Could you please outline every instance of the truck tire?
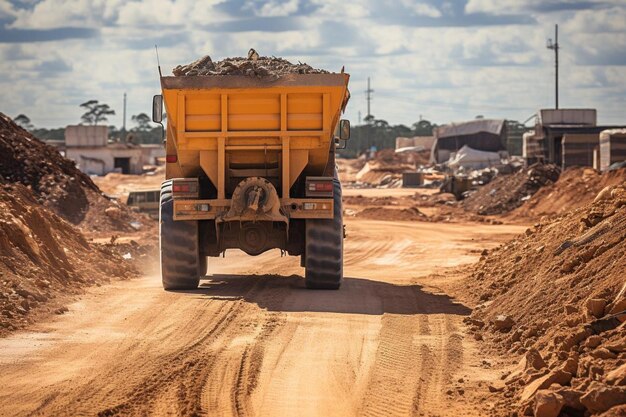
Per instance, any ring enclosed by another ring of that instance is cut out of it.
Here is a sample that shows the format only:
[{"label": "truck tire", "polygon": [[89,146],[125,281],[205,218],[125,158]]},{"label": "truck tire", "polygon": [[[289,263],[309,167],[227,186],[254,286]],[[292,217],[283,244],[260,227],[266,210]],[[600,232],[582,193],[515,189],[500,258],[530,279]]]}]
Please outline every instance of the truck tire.
[{"label": "truck tire", "polygon": [[198,270],[199,278],[202,278],[206,276],[208,271],[208,257],[206,256],[200,255],[199,260],[199,268]]},{"label": "truck tire", "polygon": [[333,183],[334,214],[333,219],[312,219],[306,220],[305,254],[305,286],[310,289],[339,289],[343,278],[343,241],[342,196],[341,185],[335,172]]},{"label": "truck tire", "polygon": [[[161,185],[159,220],[160,252],[162,284],[165,290],[188,290],[197,288],[200,276],[206,274],[206,260],[202,264],[199,253],[198,226],[198,221],[174,221],[173,214],[172,181],[166,181]],[[200,270],[204,264],[204,271]]]}]

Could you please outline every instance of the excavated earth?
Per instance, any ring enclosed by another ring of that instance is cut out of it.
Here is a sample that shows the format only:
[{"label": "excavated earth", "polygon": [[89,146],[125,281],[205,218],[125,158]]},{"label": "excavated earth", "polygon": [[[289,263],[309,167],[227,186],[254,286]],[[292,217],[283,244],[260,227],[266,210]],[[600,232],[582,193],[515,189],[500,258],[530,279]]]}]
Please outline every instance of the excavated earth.
[{"label": "excavated earth", "polygon": [[506,213],[520,206],[543,187],[552,184],[558,180],[560,173],[560,169],[554,165],[537,163],[523,170],[517,172],[513,174],[500,176],[488,184],[471,193],[462,203],[463,207],[468,211],[481,215],[490,215]]},{"label": "excavated earth", "polygon": [[27,131],[18,126],[7,116],[0,112],[0,184],[22,184],[32,192],[38,203],[50,209],[56,214],[87,232],[132,232],[137,229],[131,223],[145,230],[154,227],[154,223],[145,216],[133,212],[117,201],[106,198],[88,176],[77,169],[74,163],[60,154],[57,149],[40,141]]},{"label": "excavated earth", "polygon": [[[456,293],[476,308],[466,321],[477,340],[482,340],[501,354],[519,358],[519,364],[502,375],[502,380],[489,388],[503,396],[494,414],[505,415],[506,410],[517,410],[518,415],[552,415],[579,416],[601,413],[613,408],[607,415],[624,415],[626,399],[626,233],[626,184],[605,187],[591,203],[550,220],[545,218],[511,241],[490,251],[485,250],[479,262],[473,266],[466,279],[460,281]],[[544,414],[546,409],[558,410],[552,414]]]},{"label": "excavated earth", "polygon": [[[61,156],[57,150],[43,143],[0,113],[0,335],[24,327],[53,313],[62,314],[67,311],[65,305],[83,292],[85,287],[108,282],[115,278],[126,279],[140,274],[140,270],[155,251],[154,242],[138,243],[128,236],[130,231],[136,240],[140,233],[153,235],[156,225],[147,217],[132,212],[120,204],[104,197],[91,179],[76,168],[73,162]],[[120,234],[127,235],[124,239],[117,240]]]},{"label": "excavated earth", "polygon": [[[80,294],[85,286],[109,282],[112,278],[125,279],[139,275],[137,262],[147,255],[146,248],[135,245],[120,247],[116,245],[97,245],[89,242],[78,229],[36,201],[31,191],[20,184],[0,186],[0,335],[25,326],[51,313],[62,314],[68,310],[64,305],[74,295]],[[127,253],[135,259],[131,262],[122,256]]]},{"label": "excavated earth", "polygon": [[626,181],[626,167],[616,170],[603,173],[590,168],[573,167],[564,170],[557,181],[540,189],[524,204],[511,212],[507,218],[514,219],[529,219],[561,214],[573,209],[579,208],[591,203],[597,194],[604,188],[611,185],[618,185]]}]

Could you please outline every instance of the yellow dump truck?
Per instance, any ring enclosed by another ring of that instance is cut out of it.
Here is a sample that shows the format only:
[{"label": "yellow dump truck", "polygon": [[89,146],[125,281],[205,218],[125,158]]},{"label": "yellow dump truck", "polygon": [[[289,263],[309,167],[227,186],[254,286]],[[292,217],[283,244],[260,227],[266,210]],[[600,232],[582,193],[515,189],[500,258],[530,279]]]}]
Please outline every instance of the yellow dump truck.
[{"label": "yellow dump truck", "polygon": [[193,289],[207,272],[207,257],[219,257],[226,249],[237,248],[252,256],[277,248],[291,256],[300,256],[307,288],[338,289],[343,277],[343,231],[341,189],[335,165],[335,147],[349,139],[350,123],[339,118],[348,101],[348,73],[331,74],[288,74],[278,78],[225,75],[203,76],[161,77],[162,95],[155,96],[153,102],[153,120],[158,123],[163,119],[163,102],[167,113],[166,146],[166,181],[162,184],[160,196],[160,244],[162,281],[165,289]]}]

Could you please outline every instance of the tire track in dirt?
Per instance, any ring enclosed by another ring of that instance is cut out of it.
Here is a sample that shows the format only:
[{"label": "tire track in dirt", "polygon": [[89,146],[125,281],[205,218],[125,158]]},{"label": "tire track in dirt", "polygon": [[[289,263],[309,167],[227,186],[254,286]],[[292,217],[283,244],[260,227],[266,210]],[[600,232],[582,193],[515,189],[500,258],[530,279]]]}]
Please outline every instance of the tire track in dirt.
[{"label": "tire track in dirt", "polygon": [[[419,383],[416,390],[413,415],[420,416],[434,416],[446,414],[450,400],[446,396],[446,392],[452,387],[454,375],[463,367],[463,338],[453,323],[455,319],[442,315],[426,316],[429,332],[421,332],[416,338],[419,345],[421,370],[419,376]],[[421,335],[428,333],[427,337],[422,338]]]},{"label": "tire track in dirt", "polygon": [[468,396],[448,396],[445,391],[456,384],[459,375],[468,375],[479,365],[473,340],[463,340],[461,318],[469,309],[454,304],[447,296],[424,291],[416,280],[442,265],[462,259],[479,246],[472,239],[488,235],[494,226],[476,231],[474,226],[459,230],[456,226],[358,220],[351,222],[346,249],[346,278],[341,291],[323,292],[304,290],[298,260],[270,253],[254,258],[235,253],[222,260],[211,260],[212,277],[197,292],[163,293],[157,277],[104,287],[70,308],[69,313],[41,330],[0,342],[0,409],[8,415],[83,416],[99,412],[103,416],[269,416],[273,417],[386,416],[483,415],[479,402],[470,407],[463,403]]},{"label": "tire track in dirt", "polygon": [[[197,322],[206,321],[210,328],[199,327],[195,321],[184,322],[182,328],[178,329],[174,326],[165,326],[165,334],[169,337],[184,337],[184,342],[181,347],[173,352],[150,358],[143,358],[135,352],[141,352],[141,348],[136,341],[123,348],[126,355],[117,355],[122,360],[111,368],[103,370],[87,381],[81,381],[79,388],[70,388],[38,409],[34,415],[94,415],[94,411],[99,415],[106,416],[125,415],[145,415],[145,410],[151,410],[149,414],[162,415],[173,413],[177,415],[201,415],[200,393],[206,376],[213,367],[219,352],[220,341],[226,334],[232,334],[232,328],[238,329],[240,317],[251,307],[243,301],[225,301],[208,299],[203,303],[208,307],[206,312],[199,311]],[[115,383],[119,379],[118,375],[126,375],[126,380],[118,388]],[[242,293],[253,290],[255,285],[241,286]],[[110,404],[97,411],[102,404]]]},{"label": "tire track in dirt", "polygon": [[369,417],[390,416],[388,415],[407,416],[411,414],[414,392],[413,380],[408,376],[415,371],[415,360],[417,356],[413,342],[413,334],[418,330],[416,321],[411,318],[394,315],[385,315],[382,320],[382,328],[380,334],[380,340],[376,355],[374,368],[371,373],[367,390],[363,398],[362,415]]},{"label": "tire track in dirt", "polygon": [[[223,334],[221,339],[214,344],[223,347],[215,356],[214,362],[221,365],[211,369],[201,381],[202,385],[201,399],[202,415],[215,416],[239,416],[254,415],[250,401],[258,382],[258,375],[263,364],[265,345],[275,332],[284,325],[285,320],[279,313],[265,311],[261,313],[257,311],[240,322],[233,332]],[[246,296],[272,308],[276,308],[276,304],[284,297],[285,288],[278,288],[274,285],[276,278],[259,276],[254,287]]]}]

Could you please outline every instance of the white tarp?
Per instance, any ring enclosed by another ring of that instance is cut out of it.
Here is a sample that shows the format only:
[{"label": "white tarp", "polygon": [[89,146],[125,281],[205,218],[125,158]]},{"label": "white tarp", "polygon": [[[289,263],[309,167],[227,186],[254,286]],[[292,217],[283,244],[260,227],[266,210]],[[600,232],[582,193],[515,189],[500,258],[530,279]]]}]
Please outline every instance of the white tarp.
[{"label": "white tarp", "polygon": [[426,150],[426,148],[425,147],[420,145],[421,146],[413,146],[398,148],[395,151],[395,153],[414,152],[422,152]]},{"label": "white tarp", "polygon": [[457,168],[462,167],[468,169],[480,169],[499,164],[501,163],[501,158],[498,152],[489,152],[476,150],[465,145],[460,150],[453,154],[446,164],[452,168]]}]

